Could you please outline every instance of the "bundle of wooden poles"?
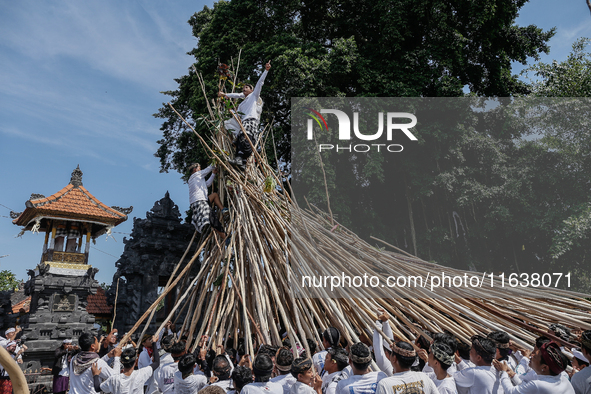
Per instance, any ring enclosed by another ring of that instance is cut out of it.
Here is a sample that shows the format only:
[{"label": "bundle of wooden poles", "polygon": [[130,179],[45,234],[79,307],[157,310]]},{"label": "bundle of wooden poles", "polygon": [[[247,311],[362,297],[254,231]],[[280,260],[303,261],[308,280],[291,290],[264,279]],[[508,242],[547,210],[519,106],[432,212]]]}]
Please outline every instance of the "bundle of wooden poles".
[{"label": "bundle of wooden poles", "polygon": [[[358,287],[335,293],[324,287],[313,287],[302,292],[300,279],[303,275],[318,276],[364,275],[375,276],[442,276],[483,275],[449,268],[425,261],[378,240],[385,248],[376,248],[339,224],[329,215],[304,201],[298,205],[289,191],[283,189],[284,181],[276,169],[271,167],[263,149],[258,153],[256,147],[244,173],[226,162],[232,154],[232,134],[224,130],[222,120],[228,115],[217,99],[208,102],[210,134],[206,136],[195,133],[219,170],[217,189],[224,206],[229,208],[230,215],[223,223],[230,240],[227,246],[221,237],[210,231],[194,236],[192,241],[199,244],[194,256],[183,256],[161,295],[127,335],[124,341],[145,322],[145,333],[159,302],[170,292],[176,289],[176,303],[158,330],[162,330],[167,321],[175,322],[188,337],[187,347],[194,350],[203,334],[208,336],[208,347],[217,351],[228,336],[244,338],[246,354],[255,355],[257,343],[280,345],[285,331],[292,344],[308,349],[307,338],[321,344],[318,330],[333,326],[338,328],[349,343],[358,342],[363,334],[371,339],[379,307],[385,309],[391,317],[390,324],[396,339],[411,341],[426,331],[435,332],[449,331],[468,344],[471,336],[497,330],[506,331],[518,346],[531,350],[535,337],[544,334],[559,340],[546,332],[549,324],[560,323],[574,329],[591,329],[591,303],[580,294],[551,288],[502,287],[498,279],[477,288],[438,288],[432,291],[429,286],[408,289],[399,287],[388,288]],[[198,274],[190,278],[191,267],[200,263]],[[270,126],[263,132],[260,144],[265,144]],[[183,321],[176,320],[182,313],[187,313]],[[202,77],[196,73],[205,92]]]}]

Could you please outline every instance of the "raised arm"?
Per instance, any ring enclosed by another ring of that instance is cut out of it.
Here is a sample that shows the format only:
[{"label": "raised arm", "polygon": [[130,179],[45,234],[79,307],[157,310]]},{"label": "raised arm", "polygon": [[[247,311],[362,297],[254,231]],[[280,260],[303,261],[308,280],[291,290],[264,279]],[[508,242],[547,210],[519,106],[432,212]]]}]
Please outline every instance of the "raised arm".
[{"label": "raised arm", "polygon": [[217,171],[217,169],[213,169],[213,172],[211,176],[206,181],[206,186],[209,187],[211,186],[215,178]]},{"label": "raised arm", "polygon": [[252,94],[258,99],[260,97],[260,93],[269,69],[271,68],[270,62],[266,62],[268,63],[265,66],[265,70],[262,74],[257,83],[254,89]]},{"label": "raised arm", "polygon": [[150,366],[152,367],[152,371],[155,371],[160,365],[160,357],[161,359],[160,353],[158,350],[158,346],[157,342],[158,336],[154,335],[153,340],[152,348],[154,357],[154,361]]}]

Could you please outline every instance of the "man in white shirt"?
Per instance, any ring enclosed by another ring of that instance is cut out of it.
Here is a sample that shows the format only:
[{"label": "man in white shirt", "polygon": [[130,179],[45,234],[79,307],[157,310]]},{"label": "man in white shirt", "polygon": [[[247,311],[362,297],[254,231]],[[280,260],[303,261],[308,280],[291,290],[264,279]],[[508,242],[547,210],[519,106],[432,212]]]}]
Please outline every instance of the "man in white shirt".
[{"label": "man in white shirt", "polygon": [[347,351],[340,347],[334,347],[329,349],[325,359],[324,371],[326,372],[322,378],[322,394],[335,394],[338,383],[342,380],[348,378],[348,376],[344,376],[343,371],[349,364],[349,359]]},{"label": "man in white shirt", "polygon": [[236,137],[234,144],[236,147],[236,155],[234,160],[228,161],[242,170],[245,168],[246,162],[252,153],[252,148],[245,136],[245,131],[253,146],[257,145],[259,137],[258,126],[263,104],[260,95],[263,84],[268,72],[271,68],[270,61],[265,65],[265,69],[254,88],[248,84],[244,85],[242,93],[227,93],[219,92],[219,97],[236,98],[244,98],[238,107],[236,116],[240,117],[242,128],[233,118],[224,123],[227,130],[233,132]]},{"label": "man in white shirt", "polygon": [[380,381],[377,386],[377,394],[403,394],[407,393],[428,394],[439,394],[434,383],[425,373],[411,371],[410,369],[416,360],[417,354],[412,345],[407,342],[399,341],[401,342],[394,343],[390,346],[391,350],[386,352],[393,368],[393,375]]},{"label": "man in white shirt", "polygon": [[[72,358],[69,367],[70,385],[69,394],[96,394],[91,366],[95,363],[101,370],[99,376],[102,381],[107,380],[111,375],[120,373],[120,362],[121,348],[116,348],[100,359],[97,353],[100,347],[98,339],[95,335],[89,332],[83,332],[78,339],[78,344],[81,351]],[[114,363],[113,368],[109,367],[107,360],[111,357],[111,353],[114,358]]]},{"label": "man in white shirt", "polygon": [[322,342],[324,349],[313,356],[312,360],[317,373],[321,376],[323,375],[323,370],[324,364],[328,349],[338,346],[340,341],[341,335],[338,329],[334,327],[328,327],[324,332],[322,336]]},{"label": "man in white shirt", "polygon": [[496,371],[492,365],[492,361],[496,354],[496,347],[492,341],[480,335],[472,336],[472,347],[470,351],[470,359],[476,366],[471,368],[467,368],[466,363],[456,356],[456,361],[458,364],[458,371],[453,376],[456,382],[456,386],[459,394],[503,394],[503,389],[497,377]]},{"label": "man in white shirt", "polygon": [[[202,233],[206,225],[210,224],[217,233],[225,238],[224,230],[216,215],[213,214],[209,204],[214,204],[219,208],[222,213],[226,212],[221,202],[217,193],[208,194],[208,187],[211,186],[217,173],[217,169],[212,166],[208,167],[202,171],[199,163],[195,163],[188,167],[191,174],[188,180],[190,199],[190,205],[192,212],[192,223],[198,232]],[[214,173],[205,182],[205,178],[210,172]]]},{"label": "man in white shirt", "polygon": [[[389,345],[383,341],[381,334],[374,328],[373,335],[373,345],[376,363],[379,369],[388,376],[392,376],[393,370],[391,363],[386,355],[385,351],[389,349]],[[380,314],[376,323],[376,328],[380,328],[384,334],[391,340],[393,339],[393,334],[389,322],[389,314],[383,309],[381,308],[377,310]]]},{"label": "man in white shirt", "polygon": [[[571,380],[572,385],[576,394],[591,394],[591,367],[587,367],[574,374]],[[587,360],[591,360],[591,330],[587,330],[582,333],[581,338],[581,350],[583,355]]]},{"label": "man in white shirt", "polygon": [[209,385],[213,386],[219,386],[227,392],[232,391],[232,382],[231,378],[232,366],[230,360],[224,355],[218,355],[213,359],[211,371],[213,376],[210,380],[214,380],[215,381]]},{"label": "man in white shirt", "polygon": [[[426,362],[425,368],[423,368],[423,372],[434,382],[440,394],[457,394],[457,390],[455,382],[449,371],[454,363],[455,354],[452,348],[447,343],[434,341],[430,348],[429,354],[425,349],[420,349],[418,352],[418,356]],[[427,365],[431,372],[424,372]]]},{"label": "man in white shirt", "polygon": [[272,374],[274,365],[270,356],[259,352],[254,361],[253,366],[253,370],[255,381],[252,383],[245,385],[240,392],[242,394],[283,394],[283,386],[278,383],[270,381]]},{"label": "man in white shirt", "polygon": [[493,341],[497,349],[495,359],[501,362],[506,361],[510,368],[514,371],[517,369],[517,364],[515,360],[509,356],[511,355],[512,351],[510,347],[510,338],[507,332],[499,331],[493,331],[488,334],[487,338]]},{"label": "man in white shirt", "polygon": [[378,383],[387,376],[382,372],[370,372],[369,367],[372,361],[372,357],[369,347],[361,342],[359,342],[350,347],[350,364],[352,367],[353,375],[337,383],[336,390],[336,394],[375,394]]},{"label": "man in white shirt", "polygon": [[178,369],[174,376],[174,388],[175,394],[193,394],[197,392],[207,385],[207,378],[202,374],[194,374],[194,370],[196,365],[196,357],[192,354],[186,354],[179,360]]},{"label": "man in white shirt", "polygon": [[568,360],[565,355],[561,352],[560,348],[555,342],[549,342],[542,345],[540,349],[532,354],[530,365],[537,375],[537,379],[525,382],[517,386],[513,386],[509,375],[514,373],[506,362],[493,361],[495,368],[501,372],[500,379],[505,394],[574,394],[575,392],[570,382],[561,376],[568,364]]},{"label": "man in white shirt", "polygon": [[278,350],[275,360],[275,366],[278,371],[279,375],[271,379],[272,382],[277,383],[282,385],[284,394],[289,394],[292,385],[296,382],[296,378],[290,373],[291,369],[291,365],[294,359],[292,351],[287,347],[283,347]]},{"label": "man in white shirt", "polygon": [[178,363],[182,356],[186,355],[185,344],[181,342],[177,342],[172,345],[170,349],[171,355],[173,359],[173,362],[162,366],[154,373],[155,386],[157,386],[158,392],[165,394],[174,394],[174,389],[175,375],[178,370]]}]

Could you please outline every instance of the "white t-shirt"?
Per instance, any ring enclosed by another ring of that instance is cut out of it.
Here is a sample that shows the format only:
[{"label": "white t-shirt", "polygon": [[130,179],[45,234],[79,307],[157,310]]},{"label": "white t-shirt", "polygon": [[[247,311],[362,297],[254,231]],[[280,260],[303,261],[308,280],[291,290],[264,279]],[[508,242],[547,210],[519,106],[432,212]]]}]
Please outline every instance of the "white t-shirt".
[{"label": "white t-shirt", "polygon": [[335,394],[338,383],[342,380],[348,378],[345,376],[343,376],[342,371],[338,371],[328,374],[327,372],[322,378],[323,383],[322,384],[322,390],[323,394]]},{"label": "white t-shirt", "polygon": [[573,387],[569,381],[564,379],[560,375],[554,376],[538,375],[538,379],[526,382],[514,387],[506,372],[502,372],[500,380],[505,394],[575,394]]},{"label": "white t-shirt", "polygon": [[256,382],[245,385],[240,392],[240,394],[283,394],[283,387],[281,384],[269,381],[267,382]]},{"label": "white t-shirt", "polygon": [[178,369],[178,363],[172,363],[161,366],[155,373],[154,379],[155,379],[157,385],[158,391],[165,394],[174,393],[174,376]]},{"label": "white t-shirt", "polygon": [[338,382],[336,389],[336,394],[375,394],[377,388],[378,382],[387,377],[385,373],[380,371],[381,372],[372,372],[362,375],[353,375]]},{"label": "white t-shirt", "polygon": [[122,373],[112,375],[100,385],[101,389],[104,393],[123,394],[143,394],[144,385],[147,380],[151,377],[153,372],[152,367],[149,366],[133,371],[129,377]]},{"label": "white t-shirt", "polygon": [[237,109],[238,113],[242,113],[245,115],[240,115],[242,120],[246,120],[252,118],[259,119],[260,115],[262,111],[262,104],[259,100],[262,87],[267,74],[267,69],[262,74],[254,88],[252,92],[245,98],[243,93],[228,93],[226,97],[233,98],[244,98],[244,99],[239,105]]},{"label": "white t-shirt", "polygon": [[576,394],[591,394],[591,367],[587,367],[574,374],[571,380],[572,385]]},{"label": "white t-shirt", "polygon": [[[454,361],[447,370],[447,372],[448,374],[453,376],[454,373],[457,372],[457,365]],[[430,374],[434,374],[434,371],[432,367],[427,364],[429,363],[425,363],[425,364],[422,371],[423,372],[429,375]]]},{"label": "white t-shirt", "polygon": [[406,371],[393,374],[392,376],[382,380],[378,383],[377,394],[438,394],[438,391],[433,381],[425,374],[421,372]]},{"label": "white t-shirt", "polygon": [[313,388],[306,384],[298,381],[296,381],[292,386],[290,390],[290,394],[316,394],[316,392]]},{"label": "white t-shirt", "polygon": [[[96,394],[94,387],[94,381],[91,366],[79,375],[74,374],[73,359],[70,364],[69,376],[70,374],[69,393],[72,394]],[[97,359],[97,365],[101,370],[100,377],[103,381],[108,379],[111,376],[120,372],[120,357],[114,357],[114,365],[112,369],[104,359],[109,357],[106,355],[101,359]]]},{"label": "white t-shirt", "polygon": [[497,378],[496,369],[492,366],[478,366],[476,367],[463,369],[453,374],[459,394],[503,394],[504,392],[499,380]]},{"label": "white t-shirt", "polygon": [[193,374],[184,379],[182,377],[182,373],[178,370],[174,375],[174,394],[194,394],[196,393],[207,385],[207,378],[203,374],[199,375]]},{"label": "white t-shirt", "polygon": [[312,359],[314,367],[315,367],[318,375],[322,375],[324,370],[324,366],[327,353],[328,353],[327,350],[323,350],[313,355]]},{"label": "white t-shirt", "polygon": [[440,394],[458,394],[456,386],[455,381],[452,376],[447,377],[441,380],[437,379],[437,378],[434,372],[426,373],[426,374],[435,384]]},{"label": "white t-shirt", "polygon": [[189,195],[190,204],[191,204],[197,201],[208,201],[208,195],[207,188],[212,184],[216,174],[212,174],[205,182],[205,176],[210,173],[214,167],[210,166],[202,170],[194,173],[190,176],[188,181],[189,191],[190,197]]},{"label": "white t-shirt", "polygon": [[161,369],[166,365],[174,363],[174,361],[170,353],[164,353],[160,358],[160,365],[154,372],[152,376],[148,381],[148,388],[145,394],[151,394],[159,392],[158,384],[155,377],[159,374]]},{"label": "white t-shirt", "polygon": [[278,375],[277,377],[270,379],[270,381],[282,385],[284,394],[289,394],[290,390],[293,385],[297,380],[291,373],[289,373],[282,375]]}]

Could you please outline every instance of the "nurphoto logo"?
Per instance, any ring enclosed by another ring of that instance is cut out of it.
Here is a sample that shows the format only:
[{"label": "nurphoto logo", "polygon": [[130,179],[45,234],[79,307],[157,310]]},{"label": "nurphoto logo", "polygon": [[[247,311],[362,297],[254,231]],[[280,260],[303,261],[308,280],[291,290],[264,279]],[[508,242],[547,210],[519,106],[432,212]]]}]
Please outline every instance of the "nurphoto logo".
[{"label": "nurphoto logo", "polygon": [[[315,120],[321,130],[328,130],[328,126],[326,121],[322,114],[331,114],[336,116],[338,121],[338,133],[339,141],[352,141],[351,128],[351,121],[348,115],[344,111],[333,109],[320,109],[319,112],[310,108],[305,109],[311,112],[306,113],[312,118],[307,121],[307,140],[314,140],[313,132],[314,122]],[[417,141],[417,139],[409,129],[413,128],[417,124],[417,120],[416,116],[410,113],[402,112],[386,112],[386,135],[387,141],[392,141],[393,132],[399,131],[403,132],[411,141]],[[374,149],[380,152],[382,148],[389,152],[403,152],[403,146],[399,144],[377,144],[351,144],[347,145],[319,144],[319,151],[330,150],[356,152],[363,153]],[[373,134],[364,134],[359,131],[359,112],[353,112],[353,129],[354,137],[363,141],[375,141],[382,137],[384,130],[384,112],[378,112],[378,130]],[[411,122],[400,123],[400,119],[406,119]]]}]

